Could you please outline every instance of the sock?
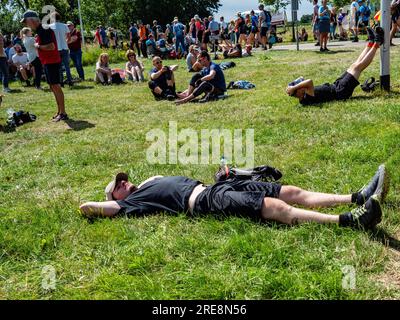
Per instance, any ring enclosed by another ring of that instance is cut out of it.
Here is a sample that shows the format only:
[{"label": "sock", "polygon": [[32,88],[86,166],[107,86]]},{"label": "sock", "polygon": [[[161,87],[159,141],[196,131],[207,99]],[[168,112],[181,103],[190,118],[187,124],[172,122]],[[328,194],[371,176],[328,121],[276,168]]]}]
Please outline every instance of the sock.
[{"label": "sock", "polygon": [[357,192],[355,193],[353,193],[351,197],[351,203],[356,203],[357,201],[357,200],[359,193]]},{"label": "sock", "polygon": [[373,42],[368,42],[367,47],[371,48],[372,47],[373,47],[375,43]]},{"label": "sock", "polygon": [[346,212],[346,213],[339,215],[339,226],[342,227],[346,227],[350,226],[353,221],[353,220],[352,216],[350,212]]}]

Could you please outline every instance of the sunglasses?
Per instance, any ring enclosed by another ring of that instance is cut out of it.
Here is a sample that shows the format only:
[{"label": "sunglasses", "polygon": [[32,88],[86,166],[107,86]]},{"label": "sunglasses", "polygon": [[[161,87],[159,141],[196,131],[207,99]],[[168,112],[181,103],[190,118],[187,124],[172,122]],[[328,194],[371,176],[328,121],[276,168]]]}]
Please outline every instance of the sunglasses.
[{"label": "sunglasses", "polygon": [[158,64],[156,65],[161,64],[162,64],[162,60],[160,60],[154,63]]}]

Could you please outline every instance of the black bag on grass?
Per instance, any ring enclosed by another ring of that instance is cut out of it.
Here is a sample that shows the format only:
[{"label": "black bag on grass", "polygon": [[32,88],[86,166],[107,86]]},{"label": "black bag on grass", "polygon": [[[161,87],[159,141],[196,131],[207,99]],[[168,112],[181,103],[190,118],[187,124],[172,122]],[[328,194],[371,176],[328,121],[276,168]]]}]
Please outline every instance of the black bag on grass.
[{"label": "black bag on grass", "polygon": [[283,176],[281,172],[277,169],[273,167],[267,165],[259,166],[254,168],[248,169],[242,169],[227,166],[221,166],[217,173],[215,175],[215,181],[218,182],[227,180],[231,179],[246,180],[258,181],[273,182],[280,180]]}]

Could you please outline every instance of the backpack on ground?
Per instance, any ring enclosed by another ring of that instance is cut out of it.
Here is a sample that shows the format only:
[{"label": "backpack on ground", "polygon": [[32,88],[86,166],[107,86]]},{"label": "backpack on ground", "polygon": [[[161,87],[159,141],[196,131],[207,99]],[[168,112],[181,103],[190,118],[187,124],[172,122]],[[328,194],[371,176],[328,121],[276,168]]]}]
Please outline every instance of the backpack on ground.
[{"label": "backpack on ground", "polygon": [[260,181],[269,182],[275,182],[281,179],[283,175],[279,170],[273,167],[267,165],[259,166],[254,168],[248,169],[242,169],[226,166],[221,167],[215,175],[215,182],[219,182],[233,179],[244,180]]}]

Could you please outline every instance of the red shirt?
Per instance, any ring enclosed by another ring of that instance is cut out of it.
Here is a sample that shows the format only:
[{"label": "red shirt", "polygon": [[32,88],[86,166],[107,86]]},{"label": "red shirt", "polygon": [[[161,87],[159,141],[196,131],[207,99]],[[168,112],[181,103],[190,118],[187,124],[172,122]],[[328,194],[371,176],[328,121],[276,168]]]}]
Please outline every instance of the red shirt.
[{"label": "red shirt", "polygon": [[77,38],[77,40],[68,44],[69,49],[72,51],[76,51],[80,49],[81,49],[81,43],[82,39],[81,34],[78,30],[74,29],[70,34],[71,38],[72,36],[76,36]]},{"label": "red shirt", "polygon": [[44,29],[41,24],[36,31],[37,34],[35,40],[39,45],[46,45],[54,42],[54,50],[42,50],[38,49],[38,53],[40,61],[43,65],[50,64],[54,64],[61,63],[61,59],[60,55],[58,51],[56,38],[54,32],[50,28]]}]

